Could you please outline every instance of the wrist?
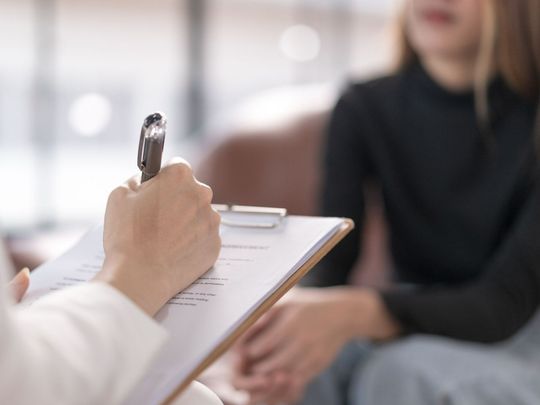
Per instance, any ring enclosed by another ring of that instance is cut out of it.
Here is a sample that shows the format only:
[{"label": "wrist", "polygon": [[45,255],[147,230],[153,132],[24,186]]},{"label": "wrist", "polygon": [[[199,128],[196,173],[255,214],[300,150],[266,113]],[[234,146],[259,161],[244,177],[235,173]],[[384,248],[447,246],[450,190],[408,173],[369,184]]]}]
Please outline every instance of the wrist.
[{"label": "wrist", "polygon": [[94,280],[104,282],[115,288],[138,306],[143,311],[150,316],[153,317],[157,312],[165,303],[167,299],[163,295],[156,287],[156,280],[141,280],[139,275],[147,273],[138,271],[136,267],[128,260],[120,254],[113,256],[108,256],[105,260],[101,271],[95,276]]},{"label": "wrist", "polygon": [[360,288],[346,287],[340,292],[344,316],[342,318],[345,324],[344,329],[348,340],[357,339],[387,340],[398,336],[400,332],[400,328],[398,323],[389,312],[377,291],[364,288]]}]

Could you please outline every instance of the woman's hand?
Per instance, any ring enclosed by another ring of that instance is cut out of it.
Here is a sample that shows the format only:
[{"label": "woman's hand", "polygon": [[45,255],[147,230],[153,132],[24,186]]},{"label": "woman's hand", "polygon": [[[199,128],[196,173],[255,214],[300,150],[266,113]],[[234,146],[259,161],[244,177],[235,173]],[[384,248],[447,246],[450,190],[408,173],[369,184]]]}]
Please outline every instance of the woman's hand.
[{"label": "woman's hand", "polygon": [[9,289],[10,289],[13,295],[14,299],[17,303],[21,301],[29,286],[30,280],[30,274],[28,268],[24,268],[16,274],[14,278],[10,281],[9,285]]},{"label": "woman's hand", "polygon": [[250,392],[252,401],[265,401],[271,403],[297,400],[307,383],[330,364],[344,345],[353,338],[389,338],[397,333],[397,326],[386,313],[377,293],[366,289],[340,288],[321,289],[297,289],[292,295],[272,309],[268,314],[245,335],[237,347],[238,363],[234,383],[237,388]]},{"label": "woman's hand", "polygon": [[184,160],[178,159],[162,169],[158,176],[140,185],[138,178],[133,178],[110,194],[105,217],[104,244],[106,259],[102,270],[95,279],[108,282],[126,295],[150,315],[154,314],[174,295],[185,288],[212,267],[218,256],[221,244],[219,233],[220,215],[211,208],[212,192],[209,187],[198,182],[194,177],[190,166]]}]

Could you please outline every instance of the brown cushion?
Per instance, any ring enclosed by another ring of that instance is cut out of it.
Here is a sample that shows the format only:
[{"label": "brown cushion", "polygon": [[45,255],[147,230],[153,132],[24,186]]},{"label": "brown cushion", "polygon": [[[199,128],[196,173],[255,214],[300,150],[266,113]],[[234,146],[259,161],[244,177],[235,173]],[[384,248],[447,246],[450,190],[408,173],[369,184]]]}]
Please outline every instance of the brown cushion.
[{"label": "brown cushion", "polygon": [[217,145],[203,160],[196,170],[198,178],[212,187],[214,191],[214,202],[219,203],[231,203],[247,205],[272,206],[287,208],[291,214],[313,215],[317,213],[317,198],[319,191],[321,174],[320,163],[321,144],[328,113],[318,113],[304,116],[284,127],[271,131],[260,130],[255,132],[239,130],[228,135],[225,141]]}]

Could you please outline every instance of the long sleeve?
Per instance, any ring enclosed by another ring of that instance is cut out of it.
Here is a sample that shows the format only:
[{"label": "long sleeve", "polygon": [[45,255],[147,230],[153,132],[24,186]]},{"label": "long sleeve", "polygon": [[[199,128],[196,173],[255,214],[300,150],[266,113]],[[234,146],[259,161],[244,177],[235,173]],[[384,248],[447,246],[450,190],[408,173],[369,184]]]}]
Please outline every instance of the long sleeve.
[{"label": "long sleeve", "polygon": [[56,292],[41,299],[28,308],[18,308],[11,305],[5,289],[5,280],[0,280],[0,404],[120,404],[141,377],[154,356],[166,341],[167,335],[165,331],[126,297],[115,289],[103,283],[93,282]]},{"label": "long sleeve", "polygon": [[440,287],[428,287],[418,291],[392,291],[381,294],[389,310],[400,322],[407,333],[422,333],[442,335],[460,339],[484,342],[493,342],[502,340],[511,336],[524,325],[535,312],[540,304],[540,188],[536,186],[514,227],[508,234],[501,247],[487,265],[486,269],[477,280],[458,288]]},{"label": "long sleeve", "polygon": [[303,282],[304,285],[327,286],[346,284],[351,269],[359,253],[360,241],[364,217],[364,199],[363,190],[365,178],[367,174],[367,156],[363,153],[365,149],[362,144],[362,130],[359,126],[359,122],[366,122],[366,120],[359,119],[358,115],[361,110],[354,105],[359,101],[353,99],[355,95],[351,92],[346,92],[341,98],[334,109],[327,132],[323,162],[323,170],[324,174],[322,196],[322,214],[326,216],[334,216],[347,217],[353,219],[355,223],[355,229],[331,252],[323,260],[320,265],[311,271]]}]

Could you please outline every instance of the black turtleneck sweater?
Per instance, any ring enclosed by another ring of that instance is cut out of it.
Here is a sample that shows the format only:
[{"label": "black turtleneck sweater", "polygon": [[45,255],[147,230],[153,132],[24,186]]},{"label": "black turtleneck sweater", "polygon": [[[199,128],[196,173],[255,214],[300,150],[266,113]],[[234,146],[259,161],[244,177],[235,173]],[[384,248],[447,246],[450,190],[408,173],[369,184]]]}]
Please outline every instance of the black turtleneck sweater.
[{"label": "black turtleneck sweater", "polygon": [[533,135],[535,105],[520,98],[499,78],[491,84],[488,97],[491,114],[489,133],[479,129],[472,91],[458,94],[447,91],[430,78],[420,65],[414,65],[395,75],[352,86],[344,93],[334,110],[328,133],[325,161],[325,179],[322,198],[324,215],[351,217],[356,223],[356,228],[310,276],[311,282],[321,286],[346,284],[351,269],[358,255],[364,214],[364,188],[367,181],[375,181],[382,191],[386,219],[389,226],[390,246],[398,282],[415,284],[415,289],[398,289],[380,293],[388,309],[401,324],[405,333],[426,333],[484,342],[500,340],[510,336],[532,316],[540,301],[540,192],[535,186]]}]

